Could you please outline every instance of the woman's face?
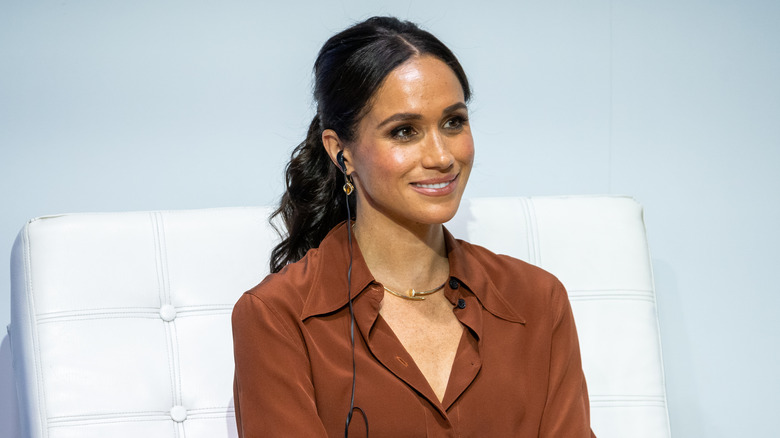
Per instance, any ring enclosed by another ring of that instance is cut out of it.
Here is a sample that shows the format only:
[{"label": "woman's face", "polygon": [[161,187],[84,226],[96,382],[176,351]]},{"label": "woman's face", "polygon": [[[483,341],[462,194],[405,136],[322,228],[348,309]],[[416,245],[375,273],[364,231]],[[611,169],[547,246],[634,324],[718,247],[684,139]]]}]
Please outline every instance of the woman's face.
[{"label": "woman's face", "polygon": [[357,189],[359,218],[379,214],[404,225],[421,224],[439,224],[450,220],[456,212],[469,176],[474,156],[474,146],[462,87],[452,70],[439,59],[429,56],[413,57],[391,72],[370,102],[370,110],[358,124],[356,140],[345,149],[349,169]]}]

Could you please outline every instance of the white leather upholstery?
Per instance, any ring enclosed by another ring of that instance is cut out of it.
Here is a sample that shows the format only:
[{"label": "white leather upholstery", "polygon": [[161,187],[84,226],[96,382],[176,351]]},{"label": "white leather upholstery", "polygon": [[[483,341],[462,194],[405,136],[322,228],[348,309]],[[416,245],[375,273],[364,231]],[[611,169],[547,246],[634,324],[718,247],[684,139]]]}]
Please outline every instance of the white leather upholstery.
[{"label": "white leather upholstery", "polygon": [[261,280],[267,271],[267,258],[275,235],[267,224],[268,209],[258,208],[103,214],[74,214],[30,220],[16,240],[12,258],[12,314],[11,337],[24,436],[37,437],[217,437],[236,436],[232,397],[232,349],[230,313],[240,294]]},{"label": "white leather upholstery", "polygon": [[[266,275],[268,254],[276,238],[266,219],[270,208],[235,208],[185,211],[76,214],[39,218],[30,221],[18,235],[12,254],[12,321],[10,334],[24,436],[60,438],[81,437],[236,437],[232,401],[232,346],[229,315],[239,295]],[[669,437],[669,431],[652,276],[640,206],[630,198],[606,197],[466,199],[457,218],[448,225],[456,236],[535,263],[555,273],[567,285],[579,329],[584,365],[591,395],[593,428],[599,437]]]},{"label": "white leather upholstery", "polygon": [[665,438],[671,436],[668,417],[654,285],[641,205],[629,197],[576,196],[570,197],[495,198],[465,200],[449,228],[456,235],[500,253],[511,255],[539,266],[555,274],[566,286],[577,324],[583,362],[591,403],[592,428],[599,438]]}]

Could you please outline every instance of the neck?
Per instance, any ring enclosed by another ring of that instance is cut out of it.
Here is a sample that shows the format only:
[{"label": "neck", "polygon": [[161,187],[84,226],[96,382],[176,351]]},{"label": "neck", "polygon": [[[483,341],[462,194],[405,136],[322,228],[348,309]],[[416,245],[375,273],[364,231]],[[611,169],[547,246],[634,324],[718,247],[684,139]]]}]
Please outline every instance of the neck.
[{"label": "neck", "polygon": [[361,216],[359,209],[354,229],[357,242],[368,267],[375,279],[391,289],[402,290],[413,288],[420,290],[435,288],[448,278],[449,270],[443,228],[441,224],[400,224],[383,215],[374,215],[370,218]]}]

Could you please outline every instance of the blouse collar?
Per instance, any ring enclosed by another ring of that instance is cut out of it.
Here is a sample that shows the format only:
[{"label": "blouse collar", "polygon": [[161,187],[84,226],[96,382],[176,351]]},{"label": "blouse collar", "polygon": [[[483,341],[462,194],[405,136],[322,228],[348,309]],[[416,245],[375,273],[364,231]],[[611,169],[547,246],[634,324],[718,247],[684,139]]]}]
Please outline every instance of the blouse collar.
[{"label": "blouse collar", "polygon": [[[300,316],[301,321],[313,316],[335,312],[348,304],[347,289],[347,273],[349,266],[349,246],[347,233],[352,229],[343,222],[331,230],[323,240],[318,248],[309,252],[306,256],[319,259],[314,265],[316,272]],[[483,307],[495,316],[510,321],[525,324],[525,319],[513,309],[485,272],[483,265],[491,262],[489,258],[478,258],[473,245],[454,238],[445,227],[444,234],[448,257],[451,278],[457,280],[460,285],[464,286],[477,297]],[[350,295],[353,300],[375,281],[368,268],[353,235],[353,257]]]}]

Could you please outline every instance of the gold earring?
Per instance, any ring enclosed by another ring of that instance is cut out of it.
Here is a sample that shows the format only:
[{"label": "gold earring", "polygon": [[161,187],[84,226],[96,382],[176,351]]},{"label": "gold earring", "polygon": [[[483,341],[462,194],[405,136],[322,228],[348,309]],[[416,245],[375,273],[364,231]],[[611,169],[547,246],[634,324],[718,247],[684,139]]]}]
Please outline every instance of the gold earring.
[{"label": "gold earring", "polygon": [[343,187],[343,190],[346,194],[348,197],[354,190],[354,186],[351,181],[349,175],[345,175],[345,183]]}]

